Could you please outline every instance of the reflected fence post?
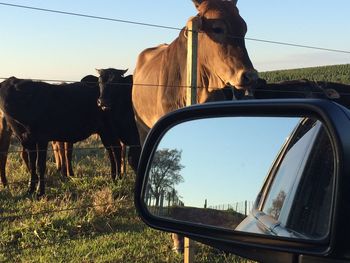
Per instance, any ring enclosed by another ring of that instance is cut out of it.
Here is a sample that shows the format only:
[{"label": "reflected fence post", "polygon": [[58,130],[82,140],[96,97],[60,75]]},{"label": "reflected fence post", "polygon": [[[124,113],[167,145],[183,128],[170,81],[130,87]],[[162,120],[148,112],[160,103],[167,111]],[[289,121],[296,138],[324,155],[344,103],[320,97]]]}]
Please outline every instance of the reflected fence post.
[{"label": "reflected fence post", "polygon": [[246,216],[248,215],[252,208],[254,203],[254,201],[250,201],[246,200],[245,201],[232,203],[233,204],[222,204],[210,206],[207,208],[218,210],[231,210],[238,213],[242,214]]},{"label": "reflected fence post", "polygon": [[148,186],[146,190],[145,197],[145,204],[147,205],[150,212],[159,216],[170,216],[171,210],[172,207],[177,206],[184,206],[184,203],[182,202],[177,194],[175,189],[173,188],[166,190],[162,190],[160,193],[158,198],[151,194],[150,187]]}]

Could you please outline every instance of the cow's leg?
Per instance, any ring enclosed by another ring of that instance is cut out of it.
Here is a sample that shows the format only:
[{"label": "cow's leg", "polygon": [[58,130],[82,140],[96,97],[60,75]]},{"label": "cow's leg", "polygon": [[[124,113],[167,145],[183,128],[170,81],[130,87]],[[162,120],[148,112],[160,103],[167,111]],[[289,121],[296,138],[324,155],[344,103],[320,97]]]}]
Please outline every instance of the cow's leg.
[{"label": "cow's leg", "polygon": [[111,168],[111,176],[112,180],[115,180],[116,179],[117,171],[117,165],[116,158],[115,158],[113,146],[110,146],[106,147],[106,148],[109,156]]},{"label": "cow's leg", "polygon": [[73,143],[64,142],[65,157],[65,161],[67,170],[67,175],[73,177],[74,175],[74,173],[72,167],[72,161],[73,147]]},{"label": "cow's leg", "polygon": [[67,169],[66,156],[65,143],[63,142],[57,142],[57,145],[61,167],[60,168],[61,174],[63,177],[67,177]]},{"label": "cow's leg", "polygon": [[137,169],[140,156],[141,152],[141,146],[136,144],[131,146],[130,145],[128,156],[128,161],[131,167],[136,174],[137,170]]},{"label": "cow's leg", "polygon": [[62,167],[62,160],[60,154],[60,142],[55,141],[51,141],[53,142],[51,143],[54,155],[55,163],[57,171],[61,171]]},{"label": "cow's leg", "polygon": [[135,133],[135,134],[130,133],[126,135],[128,136],[123,136],[122,139],[122,141],[125,148],[127,144],[129,147],[128,153],[127,155],[127,159],[129,164],[134,171],[136,173],[140,156],[141,152],[141,147],[138,134]]},{"label": "cow's leg", "polygon": [[112,141],[110,138],[110,136],[106,136],[105,134],[100,134],[100,137],[103,144],[107,151],[109,157],[111,168],[111,176],[112,180],[114,180],[116,179],[117,165],[116,161],[115,152],[112,142]]},{"label": "cow's leg", "polygon": [[[131,125],[130,123],[130,128],[127,133],[123,132],[121,134],[121,140],[124,145],[128,145],[129,147],[127,158],[129,164],[134,171],[136,173],[140,156],[141,152],[141,148],[140,137],[142,141],[143,139],[147,134],[147,131],[145,130],[146,126],[144,125],[137,125],[137,123],[132,123]],[[142,130],[143,134],[140,136],[139,130]]]},{"label": "cow's leg", "polygon": [[28,151],[23,147],[22,146],[21,157],[26,167],[28,172],[30,172],[29,157]]},{"label": "cow's leg", "polygon": [[39,189],[38,197],[43,196],[45,193],[45,178],[46,166],[47,150],[48,142],[41,142],[37,144],[37,148],[38,154],[37,161],[39,176],[39,182],[38,191]]},{"label": "cow's leg", "polygon": [[121,173],[122,168],[121,168],[123,164],[122,163],[122,144],[119,139],[118,142],[118,143],[112,147],[113,151],[114,158],[116,163],[117,173],[118,178],[122,178]]},{"label": "cow's leg", "polygon": [[35,192],[37,183],[38,183],[38,177],[36,171],[37,152],[36,145],[34,144],[30,144],[25,147],[26,152],[27,150],[28,158],[28,164],[31,177],[30,179],[28,191],[29,194],[33,194]]},{"label": "cow's leg", "polygon": [[7,186],[6,170],[6,166],[8,151],[10,143],[12,132],[7,126],[5,119],[3,119],[2,124],[0,128],[0,171],[1,181],[4,187]]},{"label": "cow's leg", "polygon": [[121,177],[125,177],[126,175],[126,168],[127,152],[127,146],[123,143],[119,144],[121,145],[121,149],[120,154],[121,152],[120,163],[121,163],[120,167],[120,171]]},{"label": "cow's leg", "polygon": [[144,124],[136,118],[136,124],[138,132],[140,144],[142,147],[145,140],[150,129]]},{"label": "cow's leg", "polygon": [[61,163],[61,174],[63,177],[67,177],[68,173],[67,175],[67,167],[66,158],[65,143],[63,142],[59,142],[59,155]]}]

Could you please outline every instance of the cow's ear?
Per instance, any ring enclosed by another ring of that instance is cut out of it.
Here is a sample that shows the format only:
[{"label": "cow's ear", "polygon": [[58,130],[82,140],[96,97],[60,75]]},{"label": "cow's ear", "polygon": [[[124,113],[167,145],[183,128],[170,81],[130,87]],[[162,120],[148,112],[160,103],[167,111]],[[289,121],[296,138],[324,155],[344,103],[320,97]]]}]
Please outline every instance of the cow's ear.
[{"label": "cow's ear", "polygon": [[124,69],[126,70],[122,71],[122,76],[124,76],[124,75],[128,70],[129,69]]},{"label": "cow's ear", "polygon": [[192,1],[197,9],[198,9],[199,5],[204,1],[202,0],[192,0]]},{"label": "cow's ear", "polygon": [[99,69],[95,68],[95,69],[100,76],[102,73],[102,69]]},{"label": "cow's ear", "polygon": [[237,5],[238,0],[223,0],[221,1],[226,1],[231,2],[235,5]]},{"label": "cow's ear", "polygon": [[189,23],[192,22],[192,25],[197,27],[197,28],[199,31],[202,27],[202,18],[198,15],[196,16],[190,17],[188,21],[187,22],[186,26],[187,30],[189,27]]}]

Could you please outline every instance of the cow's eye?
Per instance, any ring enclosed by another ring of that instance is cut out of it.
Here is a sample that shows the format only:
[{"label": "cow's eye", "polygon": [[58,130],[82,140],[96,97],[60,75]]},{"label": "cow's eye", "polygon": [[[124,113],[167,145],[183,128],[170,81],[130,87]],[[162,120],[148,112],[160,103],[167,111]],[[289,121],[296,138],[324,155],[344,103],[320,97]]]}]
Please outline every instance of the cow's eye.
[{"label": "cow's eye", "polygon": [[224,29],[220,27],[213,27],[212,29],[213,33],[218,34],[223,34],[224,33]]}]

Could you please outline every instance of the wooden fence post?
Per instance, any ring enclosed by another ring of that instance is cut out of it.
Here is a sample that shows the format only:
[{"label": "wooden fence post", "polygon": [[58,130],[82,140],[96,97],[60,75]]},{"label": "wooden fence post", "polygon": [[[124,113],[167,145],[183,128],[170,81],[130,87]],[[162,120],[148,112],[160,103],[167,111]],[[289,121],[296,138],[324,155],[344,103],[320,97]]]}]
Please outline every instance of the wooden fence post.
[{"label": "wooden fence post", "polygon": [[185,236],[184,245],[184,263],[193,263],[194,261],[194,255],[195,251],[194,250],[193,241],[186,237]]},{"label": "wooden fence post", "polygon": [[[198,38],[199,22],[198,18],[194,17],[188,22],[187,27],[187,82],[186,89],[187,87],[186,98],[186,106],[192,105],[197,103],[197,60],[198,42]],[[184,239],[184,263],[194,263],[194,253],[193,241],[186,237]]]},{"label": "wooden fence post", "polygon": [[192,105],[197,103],[197,67],[198,39],[199,21],[197,17],[194,17],[188,22],[187,27],[187,86],[186,84],[187,92],[186,106]]}]

